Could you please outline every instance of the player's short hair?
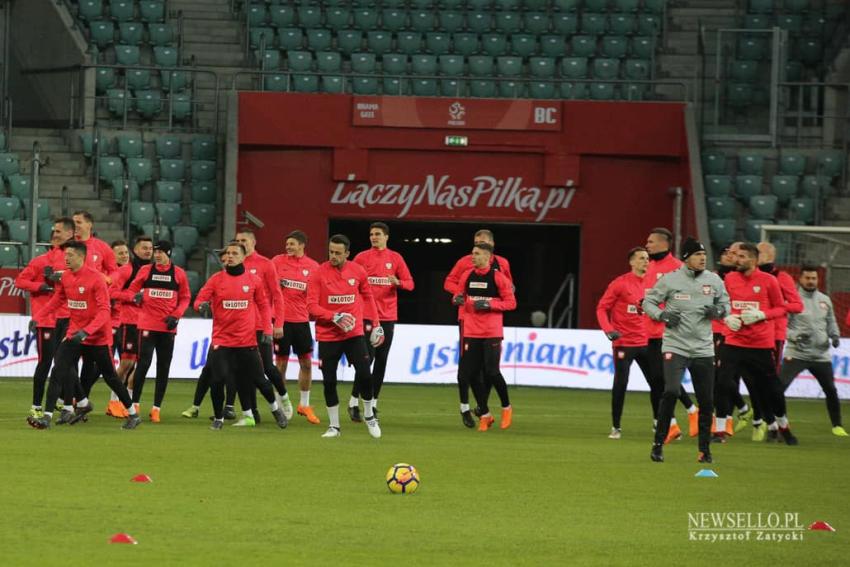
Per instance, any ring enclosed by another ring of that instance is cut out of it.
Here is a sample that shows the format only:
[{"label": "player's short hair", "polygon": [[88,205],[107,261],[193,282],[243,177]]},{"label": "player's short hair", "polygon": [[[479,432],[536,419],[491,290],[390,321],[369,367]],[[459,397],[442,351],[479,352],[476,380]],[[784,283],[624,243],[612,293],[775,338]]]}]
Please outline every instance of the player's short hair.
[{"label": "player's short hair", "polygon": [[373,222],[370,226],[370,231],[375,228],[381,230],[384,234],[388,236],[389,234],[389,227],[386,223],[382,222]]},{"label": "player's short hair", "polygon": [[303,231],[295,229],[285,236],[285,241],[291,238],[303,245],[306,245],[308,241],[307,235]]},{"label": "player's short hair", "polygon": [[88,211],[84,210],[76,210],[78,211],[74,211],[73,216],[81,216],[88,222],[93,224],[93,216]]},{"label": "player's short hair", "polygon": [[87,254],[87,247],[85,243],[81,241],[71,240],[61,245],[62,250],[73,249],[84,256],[88,255]]},{"label": "player's short hair", "polygon": [[247,255],[247,250],[244,245],[239,242],[235,240],[230,240],[225,247],[225,249],[229,247],[237,247],[242,251],[243,255]]},{"label": "player's short hair", "polygon": [[642,246],[638,246],[631,248],[628,252],[628,260],[630,261],[636,253],[641,252],[647,252],[646,248]]},{"label": "player's short hair", "polygon": [[750,255],[757,258],[759,254],[759,251],[756,245],[750,242],[744,242],[739,245],[739,250],[745,251]]},{"label": "player's short hair", "polygon": [[668,243],[672,243],[673,239],[673,233],[669,229],[662,227],[656,227],[650,230],[650,234],[655,234],[663,236]]},{"label": "player's short hair", "polygon": [[489,252],[487,253],[493,254],[494,252],[494,248],[491,244],[487,243],[478,243],[473,246],[473,248],[477,248]]},{"label": "player's short hair", "polygon": [[58,217],[54,220],[54,224],[61,224],[65,230],[72,231],[76,228],[73,220],[71,217],[63,216],[62,217]]},{"label": "player's short hair", "polygon": [[474,235],[474,237],[485,236],[487,236],[491,241],[495,242],[494,234],[491,230],[487,229],[479,229]]},{"label": "player's short hair", "polygon": [[145,235],[140,235],[135,238],[134,243],[134,247],[140,243],[143,242],[149,242],[153,243],[153,240],[151,236]]},{"label": "player's short hair", "polygon": [[251,229],[247,228],[242,228],[244,229],[238,229],[236,232],[237,235],[241,234],[245,234],[250,235],[251,238],[255,241],[257,240],[255,232]]},{"label": "player's short hair", "polygon": [[109,247],[114,248],[120,246],[128,246],[128,244],[125,240],[120,239],[113,241]]},{"label": "player's short hair", "polygon": [[336,244],[340,244],[344,245],[344,250],[347,251],[350,249],[350,239],[346,236],[342,234],[334,234],[329,238],[329,243]]},{"label": "player's short hair", "polygon": [[813,264],[804,264],[801,268],[801,274],[804,272],[813,272],[818,273],[819,271],[819,267]]}]

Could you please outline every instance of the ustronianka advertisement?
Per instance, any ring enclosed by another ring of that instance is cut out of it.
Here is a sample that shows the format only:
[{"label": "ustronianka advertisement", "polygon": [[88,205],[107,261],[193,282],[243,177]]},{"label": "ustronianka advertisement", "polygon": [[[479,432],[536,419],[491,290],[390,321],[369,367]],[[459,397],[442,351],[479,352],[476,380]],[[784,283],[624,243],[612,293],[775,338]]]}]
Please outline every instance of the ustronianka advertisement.
[{"label": "ustronianka advertisement", "polygon": [[[613,369],[612,347],[600,330],[565,330],[522,328],[506,328],[502,352],[501,369],[508,383],[514,385],[601,389],[609,389],[612,383]],[[455,382],[458,365],[458,332],[455,326],[409,325],[396,325],[386,376],[386,382],[425,384],[449,384]],[[28,318],[19,316],[0,316],[0,377],[31,377],[37,359],[35,337],[27,331]],[[211,324],[210,320],[185,319],[179,325],[170,375],[176,378],[197,378],[205,362],[210,340]],[[850,339],[843,339],[840,347],[832,351],[837,390],[841,398],[850,400]],[[823,394],[816,380],[807,373],[799,375],[787,392],[792,397],[821,398]],[[634,363],[629,383],[629,390],[647,391],[648,387],[639,368]],[[353,370],[343,360],[338,371],[340,380],[353,380]],[[297,376],[297,364],[293,357],[286,376],[294,380]],[[692,391],[687,375],[684,387]],[[313,379],[322,379],[316,368]],[[317,351],[314,347],[314,367]]]}]

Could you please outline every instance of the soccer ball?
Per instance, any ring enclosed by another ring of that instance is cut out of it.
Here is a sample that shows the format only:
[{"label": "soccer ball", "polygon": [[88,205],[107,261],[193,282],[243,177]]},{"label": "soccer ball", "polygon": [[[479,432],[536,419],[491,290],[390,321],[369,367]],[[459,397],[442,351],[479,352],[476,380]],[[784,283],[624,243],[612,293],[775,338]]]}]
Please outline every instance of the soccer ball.
[{"label": "soccer ball", "polygon": [[401,494],[409,494],[415,492],[418,488],[420,484],[420,479],[419,474],[415,467],[409,464],[403,463],[398,463],[390,467],[386,475],[386,480],[388,488],[392,493]]}]

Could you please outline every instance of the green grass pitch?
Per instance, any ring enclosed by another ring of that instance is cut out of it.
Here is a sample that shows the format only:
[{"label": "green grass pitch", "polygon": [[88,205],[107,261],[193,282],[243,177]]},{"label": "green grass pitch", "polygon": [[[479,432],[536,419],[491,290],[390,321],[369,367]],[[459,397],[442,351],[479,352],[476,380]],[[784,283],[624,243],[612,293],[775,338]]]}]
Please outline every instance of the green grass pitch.
[{"label": "green grass pitch", "polygon": [[[189,405],[194,383],[176,381],[170,385],[160,424],[145,423],[136,431],[120,431],[120,421],[102,415],[107,395],[102,381],[95,388],[96,411],[87,423],[36,432],[24,423],[30,395],[29,380],[0,380],[0,504],[0,565],[43,565],[54,562],[81,565],[475,565],[847,565],[850,560],[850,506],[847,495],[850,466],[850,440],[832,437],[823,401],[790,401],[790,416],[800,446],[753,444],[747,432],[714,449],[716,479],[697,478],[696,445],[692,438],[667,447],[663,465],[650,462],[651,427],[647,394],[628,394],[621,441],[608,440],[610,398],[607,392],[513,388],[514,427],[482,433],[462,427],[457,411],[456,388],[387,385],[381,399],[383,439],[371,440],[364,425],[343,421],[341,439],[320,439],[326,423],[320,384],[313,385],[314,405],[324,423],[316,427],[297,417],[285,432],[266,420],[254,430],[208,431],[209,405],[195,421],[178,415]],[[689,541],[689,512],[793,513],[805,527],[817,520],[829,521],[836,533],[803,531],[803,541],[744,541]],[[386,470],[395,462],[410,462],[420,470],[422,485],[414,495],[391,495],[383,482]],[[118,532],[131,533],[139,545],[108,544],[109,537]],[[138,472],[152,476],[151,485],[129,482]]]}]

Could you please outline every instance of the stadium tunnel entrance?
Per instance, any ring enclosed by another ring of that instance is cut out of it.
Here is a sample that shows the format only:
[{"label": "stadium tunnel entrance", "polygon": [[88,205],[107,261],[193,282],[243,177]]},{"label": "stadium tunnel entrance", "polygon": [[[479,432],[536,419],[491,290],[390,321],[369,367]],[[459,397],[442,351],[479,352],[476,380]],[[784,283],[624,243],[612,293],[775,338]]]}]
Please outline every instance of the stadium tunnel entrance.
[{"label": "stadium tunnel entrance", "polygon": [[[416,286],[412,292],[399,292],[399,321],[412,324],[453,324],[456,320],[456,308],[451,306],[448,295],[443,289],[444,279],[459,258],[470,253],[475,232],[483,227],[495,232],[496,253],[509,261],[516,288],[517,310],[505,314],[505,324],[511,326],[532,326],[531,315],[536,310],[547,312],[550,303],[567,275],[572,274],[578,283],[580,264],[580,227],[573,225],[534,225],[513,223],[461,222],[394,222],[390,219],[359,220],[349,219],[329,219],[329,234],[343,233],[352,241],[351,260],[359,252],[370,248],[368,233],[370,224],[378,220],[387,223],[390,228],[389,248],[398,252],[403,256],[413,276]],[[578,320],[575,309],[570,320],[564,326],[575,327]],[[575,295],[577,300],[579,291],[576,284]]]}]

